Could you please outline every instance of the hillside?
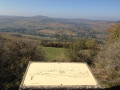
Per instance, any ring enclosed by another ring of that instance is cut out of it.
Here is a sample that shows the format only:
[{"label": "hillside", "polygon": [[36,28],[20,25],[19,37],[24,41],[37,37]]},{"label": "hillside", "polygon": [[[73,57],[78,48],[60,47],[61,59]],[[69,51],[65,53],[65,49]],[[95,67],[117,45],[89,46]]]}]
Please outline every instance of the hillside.
[{"label": "hillside", "polygon": [[120,22],[106,21],[92,20],[82,19],[77,19],[61,18],[54,18],[43,16],[34,16],[30,17],[14,16],[0,16],[0,33],[4,32],[17,33],[32,35],[34,35],[46,37],[55,37],[55,35],[64,35],[76,37],[88,38],[92,37],[93,38],[104,38],[107,29],[111,24],[118,23]]}]

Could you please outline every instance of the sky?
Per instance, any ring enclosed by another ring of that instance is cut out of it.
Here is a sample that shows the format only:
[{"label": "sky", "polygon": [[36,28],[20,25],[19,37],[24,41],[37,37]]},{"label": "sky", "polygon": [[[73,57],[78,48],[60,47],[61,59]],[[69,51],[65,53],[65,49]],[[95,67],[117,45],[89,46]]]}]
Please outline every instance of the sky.
[{"label": "sky", "polygon": [[59,18],[75,18],[84,19],[101,20],[120,20],[120,0],[0,0],[0,15],[5,15],[22,16],[34,16],[39,15],[52,17]]}]

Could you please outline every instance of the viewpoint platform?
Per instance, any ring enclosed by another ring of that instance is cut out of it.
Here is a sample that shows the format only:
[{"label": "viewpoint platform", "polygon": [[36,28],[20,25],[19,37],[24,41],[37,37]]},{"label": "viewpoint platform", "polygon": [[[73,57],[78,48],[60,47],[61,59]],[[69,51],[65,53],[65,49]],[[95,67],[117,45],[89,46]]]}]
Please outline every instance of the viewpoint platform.
[{"label": "viewpoint platform", "polygon": [[89,67],[86,63],[74,63],[68,62],[70,63],[64,62],[29,62],[29,63],[24,76],[20,86],[19,90],[79,90],[83,89],[81,90],[97,89],[95,90],[101,89],[101,87],[99,83],[98,83]]}]

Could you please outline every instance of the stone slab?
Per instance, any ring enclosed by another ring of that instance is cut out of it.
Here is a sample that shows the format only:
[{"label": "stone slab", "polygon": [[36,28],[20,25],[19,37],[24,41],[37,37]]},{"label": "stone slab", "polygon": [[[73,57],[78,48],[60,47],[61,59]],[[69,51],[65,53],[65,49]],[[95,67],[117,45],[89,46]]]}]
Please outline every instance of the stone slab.
[{"label": "stone slab", "polygon": [[88,88],[100,89],[101,87],[95,78],[91,71],[89,67],[86,63],[70,63],[64,62],[62,63],[58,62],[30,62],[28,65],[26,72],[23,78],[22,82],[20,86],[20,89],[26,90],[27,88],[30,89],[57,89],[64,88],[69,89],[74,88],[78,89],[83,88],[90,89]]}]

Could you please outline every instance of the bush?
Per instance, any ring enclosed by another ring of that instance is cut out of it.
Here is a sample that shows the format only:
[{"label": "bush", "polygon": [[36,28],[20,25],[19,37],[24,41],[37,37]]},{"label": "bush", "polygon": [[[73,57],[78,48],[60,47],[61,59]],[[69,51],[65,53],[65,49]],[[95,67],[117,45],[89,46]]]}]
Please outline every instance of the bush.
[{"label": "bush", "polygon": [[89,49],[91,50],[85,50],[87,49],[86,45],[86,41],[88,40],[82,39],[75,41],[70,47],[67,52],[68,53],[66,53],[70,60],[70,61],[75,62],[85,62],[89,64],[90,65],[92,65],[94,56],[97,55],[98,50],[97,50],[93,48]]},{"label": "bush", "polygon": [[108,31],[108,40],[109,42],[113,42],[119,40],[120,36],[120,24],[114,24],[110,26],[107,31]]},{"label": "bush", "polygon": [[0,39],[0,85],[1,85],[0,89],[3,90],[7,90],[9,89],[14,90],[12,89],[18,90],[19,86],[20,83],[23,75],[25,71],[27,65],[30,60],[35,61],[44,61],[46,59],[45,56],[44,52],[42,50],[39,46],[39,43],[34,42],[30,41],[16,40],[6,40]]},{"label": "bush", "polygon": [[103,85],[107,84],[108,87],[117,86],[115,85],[120,85],[120,41],[117,41],[117,42],[106,45],[103,47],[102,48],[100,52],[98,54],[95,59],[95,71],[99,79]]},{"label": "bush", "polygon": [[98,44],[96,39],[90,39],[92,40],[87,40],[86,43],[86,47],[89,49],[97,49],[98,48]]}]

